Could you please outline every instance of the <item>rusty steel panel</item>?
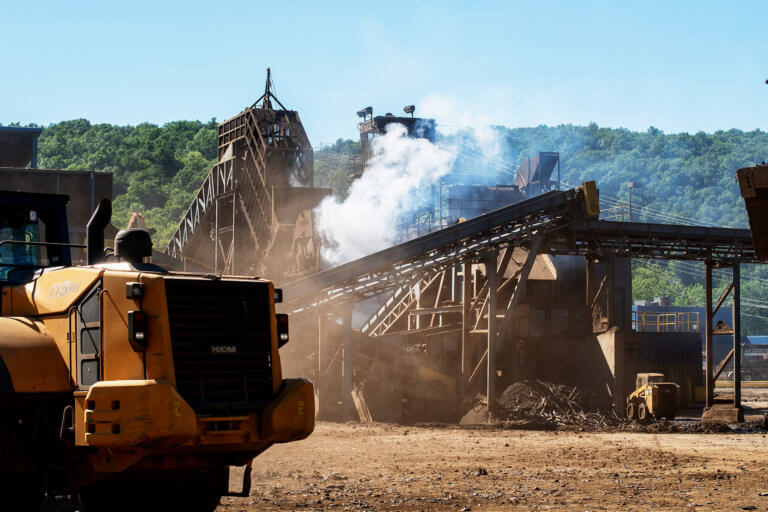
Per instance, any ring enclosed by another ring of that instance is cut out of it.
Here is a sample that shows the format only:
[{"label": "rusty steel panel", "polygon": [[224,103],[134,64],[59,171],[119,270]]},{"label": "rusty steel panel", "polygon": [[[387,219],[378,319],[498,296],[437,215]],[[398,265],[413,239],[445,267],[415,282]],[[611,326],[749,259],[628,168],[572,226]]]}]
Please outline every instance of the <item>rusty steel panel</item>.
[{"label": "rusty steel panel", "polygon": [[[521,190],[526,192],[526,197],[530,197],[533,190],[538,193],[551,190],[555,184],[559,187],[559,153],[555,152],[539,152],[538,155],[527,158],[519,167],[513,184]],[[557,180],[550,179],[556,167],[558,170],[558,175]],[[534,185],[538,186],[534,190],[530,189]]]},{"label": "rusty steel panel", "polygon": [[272,92],[269,70],[265,93],[251,106],[218,126],[218,161],[210,171],[165,250],[166,254],[179,259],[185,269],[229,274],[266,276],[279,283],[317,271],[319,264],[319,251],[312,228],[311,211],[331,190],[313,188],[313,150],[297,111],[287,110]]},{"label": "rusty steel panel", "polygon": [[737,174],[741,194],[744,199],[752,235],[753,243],[757,257],[764,261],[768,259],[768,165],[762,165],[738,169]]},{"label": "rusty steel panel", "polygon": [[37,167],[38,145],[38,140],[43,128],[35,127],[6,127],[0,126],[0,167],[11,167],[22,168],[31,164],[32,169]]}]

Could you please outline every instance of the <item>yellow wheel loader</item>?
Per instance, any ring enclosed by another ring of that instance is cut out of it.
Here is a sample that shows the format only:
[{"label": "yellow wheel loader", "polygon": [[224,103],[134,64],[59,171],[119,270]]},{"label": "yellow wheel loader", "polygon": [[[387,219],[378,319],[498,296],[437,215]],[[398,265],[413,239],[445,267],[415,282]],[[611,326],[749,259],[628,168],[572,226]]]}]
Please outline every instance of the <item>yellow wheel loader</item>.
[{"label": "yellow wheel loader", "polygon": [[282,379],[279,348],[289,340],[288,317],[274,312],[282,293],[268,281],[256,278],[174,272],[148,262],[152,242],[145,230],[123,230],[116,235],[113,252],[105,253],[103,232],[111,217],[111,205],[106,199],[99,204],[87,226],[87,247],[87,265],[72,266],[65,209],[67,196],[0,191],[0,290],[2,294],[0,325],[0,476],[3,510],[36,511],[46,492],[67,492],[80,497],[88,512],[161,511],[210,512],[228,491],[230,466],[245,466],[239,492],[249,493],[251,460],[273,444],[305,439],[314,429],[314,400],[312,384],[304,379]]},{"label": "yellow wheel loader", "polygon": [[679,385],[671,382],[665,382],[665,376],[661,373],[638,373],[636,379],[636,390],[627,398],[626,407],[626,419],[648,422],[662,418],[673,421],[680,407]]}]

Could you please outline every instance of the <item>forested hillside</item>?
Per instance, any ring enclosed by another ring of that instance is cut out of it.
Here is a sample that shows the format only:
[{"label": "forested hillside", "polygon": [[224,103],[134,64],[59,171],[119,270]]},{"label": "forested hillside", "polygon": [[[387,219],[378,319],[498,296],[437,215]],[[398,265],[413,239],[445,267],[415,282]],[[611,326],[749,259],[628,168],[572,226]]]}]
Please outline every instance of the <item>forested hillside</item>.
[{"label": "forested hillside", "polygon": [[178,121],[159,126],[147,123],[136,126],[118,126],[107,124],[92,124],[84,118],[55,124],[44,129],[39,142],[41,167],[68,169],[91,169],[113,173],[113,223],[117,226],[125,226],[132,211],[144,212],[149,227],[157,230],[153,237],[156,248],[164,247],[205,176],[216,159],[217,124],[215,120],[204,123],[197,121]]},{"label": "forested hillside", "polygon": [[[515,165],[538,151],[560,151],[563,182],[575,185],[587,179],[597,179],[606,208],[616,205],[610,198],[627,199],[627,181],[639,182],[643,188],[633,190],[636,220],[682,219],[728,226],[746,227],[746,218],[734,176],[737,168],[765,160],[768,155],[768,134],[761,131],[746,132],[733,130],[723,132],[667,135],[653,128],[645,132],[600,128],[593,124],[585,127],[569,125],[513,129],[498,127],[498,152],[490,159],[476,158],[477,167],[495,172],[498,184],[511,181]],[[112,172],[114,176],[115,222],[127,221],[130,211],[142,211],[156,230],[156,244],[166,242],[216,156],[216,122],[178,121],[161,126],[146,124],[127,126],[96,124],[82,119],[58,123],[45,128],[40,140],[41,167],[70,169],[91,169]],[[344,159],[357,154],[359,146],[355,141],[340,140],[319,152],[316,164],[317,185],[330,186],[340,195],[345,194],[349,179]],[[467,147],[466,138],[460,135],[440,141],[450,145],[457,141],[459,153]]]},{"label": "forested hillside", "polygon": [[576,183],[589,179],[597,180],[602,196],[618,196],[625,200],[628,194],[626,183],[630,181],[639,182],[643,188],[633,191],[633,202],[642,207],[647,214],[663,212],[701,222],[733,227],[746,227],[746,217],[735,179],[736,168],[758,163],[768,158],[768,134],[759,130],[748,132],[737,130],[719,131],[710,135],[702,132],[692,135],[686,133],[667,135],[654,128],[642,133],[619,129],[598,128],[594,123],[586,127],[570,126],[502,129],[507,161],[518,162],[536,151],[559,151],[561,155],[563,176],[567,182]]},{"label": "forested hillside", "polygon": [[[560,152],[562,179],[565,184],[575,185],[587,180],[597,180],[605,208],[616,207],[617,201],[626,201],[628,195],[627,182],[638,182],[642,188],[633,190],[634,220],[708,223],[731,227],[747,227],[745,212],[735,179],[736,169],[768,159],[768,133],[757,130],[749,132],[734,130],[707,133],[667,135],[653,127],[645,132],[634,132],[623,129],[600,128],[593,124],[587,126],[562,125],[555,127],[515,128],[495,127],[497,137],[493,144],[478,144],[468,132],[441,139],[440,143],[454,147],[460,156],[473,159],[479,173],[489,171],[495,174],[496,183],[508,183],[512,181],[516,166],[539,151],[555,151]],[[343,159],[330,156],[353,156],[359,147],[356,143],[340,139],[334,145],[324,148],[316,168],[316,178],[342,195],[346,192],[346,170],[341,166]],[[486,158],[475,155],[478,148],[494,155]]]},{"label": "forested hillside", "polygon": [[[565,184],[573,185],[589,179],[596,180],[601,191],[601,205],[611,216],[622,213],[627,195],[626,182],[638,182],[642,187],[633,191],[634,220],[700,223],[746,228],[746,217],[735,179],[735,169],[768,159],[768,134],[759,130],[748,132],[736,130],[691,134],[666,134],[654,128],[641,132],[591,126],[564,125],[555,127],[514,128],[496,127],[496,143],[491,157],[474,157],[477,168],[492,173],[497,183],[512,182],[515,166],[528,156],[540,151],[560,151],[562,178]],[[132,210],[144,212],[150,228],[155,229],[154,241],[157,248],[163,248],[216,157],[216,122],[179,121],[160,126],[149,124],[126,126],[95,124],[82,119],[58,123],[45,128],[40,140],[41,166],[68,169],[92,169],[112,172],[114,176],[114,224],[125,225]],[[690,264],[673,265],[671,271],[656,263],[636,263],[634,294],[637,299],[669,294],[677,305],[704,303],[700,269]],[[335,144],[319,151],[316,160],[316,185],[332,187],[338,196],[345,196],[349,182],[346,160],[358,154],[360,144],[340,138]],[[768,270],[752,267],[745,272],[753,280],[746,284],[745,297],[768,302]],[[469,134],[460,134],[440,140],[466,156],[477,145]],[[746,329],[768,331],[768,324],[759,318],[764,310],[753,307],[744,311],[751,316]]]}]

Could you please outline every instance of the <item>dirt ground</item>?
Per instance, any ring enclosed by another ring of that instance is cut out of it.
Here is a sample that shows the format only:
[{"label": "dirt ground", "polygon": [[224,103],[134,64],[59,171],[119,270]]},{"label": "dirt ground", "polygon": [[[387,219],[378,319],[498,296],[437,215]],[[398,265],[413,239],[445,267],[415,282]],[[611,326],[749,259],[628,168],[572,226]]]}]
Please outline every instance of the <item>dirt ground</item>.
[{"label": "dirt ground", "polygon": [[379,424],[373,425],[322,423],[308,440],[272,448],[256,460],[251,498],[224,498],[218,512],[312,510],[581,510],[768,510],[768,480],[764,471],[768,461],[768,440],[764,433],[738,434],[660,434],[521,431],[482,428],[414,427]]},{"label": "dirt ground", "polygon": [[[254,462],[252,495],[248,498],[224,498],[217,512],[291,511],[296,510],[437,510],[444,511],[539,510],[572,510],[584,512],[602,510],[712,510],[768,510],[768,439],[766,433],[672,434],[571,432],[491,429],[486,427],[369,425],[319,422],[313,435],[304,441],[273,447]],[[745,390],[744,400],[750,414],[763,413],[768,401],[768,390]]]},{"label": "dirt ground", "polygon": [[[319,422],[314,433],[307,440],[273,447],[254,461],[252,493],[248,498],[225,497],[216,512],[353,510],[358,511],[401,510],[443,511],[556,510],[588,512],[602,510],[640,511],[657,510],[715,511],[768,510],[768,432],[728,433],[660,433],[514,430],[499,428],[445,425],[421,426]],[[750,389],[744,391],[744,403],[748,419],[759,419],[768,409],[768,389]],[[47,512],[70,510],[64,498],[43,509]],[[678,424],[693,425],[695,421],[691,416]]]}]

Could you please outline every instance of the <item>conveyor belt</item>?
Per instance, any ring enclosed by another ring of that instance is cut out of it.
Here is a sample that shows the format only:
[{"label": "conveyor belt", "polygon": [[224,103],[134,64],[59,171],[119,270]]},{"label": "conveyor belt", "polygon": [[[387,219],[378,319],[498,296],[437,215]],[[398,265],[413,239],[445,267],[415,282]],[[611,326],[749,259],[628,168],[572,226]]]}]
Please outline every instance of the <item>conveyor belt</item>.
[{"label": "conveyor belt", "polygon": [[[598,256],[610,254],[635,258],[678,260],[689,260],[738,261],[742,263],[759,263],[753,247],[750,230],[686,225],[618,222],[598,220],[583,220],[578,222],[568,230],[567,235],[574,246],[567,248],[564,252],[568,254],[594,254]],[[558,253],[557,245],[553,245],[550,252]]]},{"label": "conveyor belt", "polygon": [[372,296],[415,279],[426,271],[435,271],[465,260],[475,261],[484,254],[510,244],[523,244],[535,235],[549,233],[572,224],[585,216],[583,194],[580,188],[563,191],[555,191],[505,207],[324,271],[283,286],[285,300],[292,309],[300,309],[317,301],[340,300],[347,298]]},{"label": "conveyor belt", "polygon": [[583,191],[580,187],[564,191],[555,191],[490,212],[486,214],[324,271],[283,286],[284,296],[290,310],[297,311],[322,303],[343,301],[375,295],[414,280],[428,272],[438,271],[463,261],[479,261],[487,253],[511,245],[525,245],[535,236],[545,234],[549,237],[540,251],[558,254],[590,255],[596,257],[612,255],[637,258],[692,260],[737,261],[744,263],[759,263],[753,248],[749,230],[697,226],[600,221],[586,215]]}]

